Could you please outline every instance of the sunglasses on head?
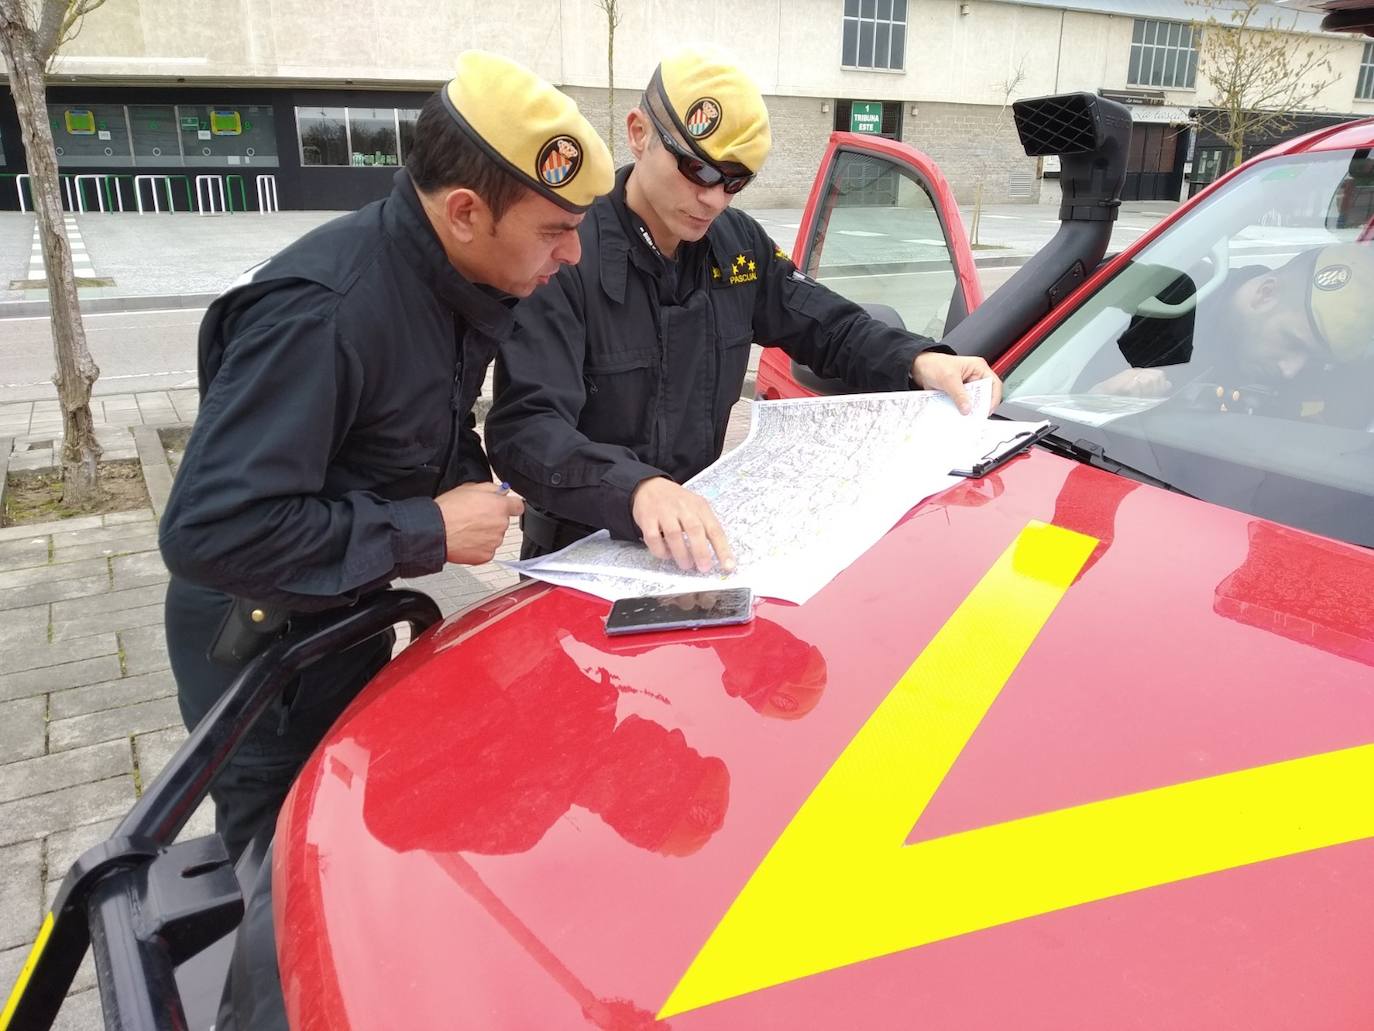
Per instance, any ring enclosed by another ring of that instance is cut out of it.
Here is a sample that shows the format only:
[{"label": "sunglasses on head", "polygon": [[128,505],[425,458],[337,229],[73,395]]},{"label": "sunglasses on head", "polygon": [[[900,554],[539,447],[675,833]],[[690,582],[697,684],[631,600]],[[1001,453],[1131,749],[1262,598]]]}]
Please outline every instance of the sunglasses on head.
[{"label": "sunglasses on head", "polygon": [[651,106],[646,103],[644,107],[666,150],[675,157],[679,172],[693,184],[707,188],[722,184],[726,194],[737,194],[755,178],[753,172],[736,175],[728,174],[716,166],[702,159],[679,144],[654,113]]}]

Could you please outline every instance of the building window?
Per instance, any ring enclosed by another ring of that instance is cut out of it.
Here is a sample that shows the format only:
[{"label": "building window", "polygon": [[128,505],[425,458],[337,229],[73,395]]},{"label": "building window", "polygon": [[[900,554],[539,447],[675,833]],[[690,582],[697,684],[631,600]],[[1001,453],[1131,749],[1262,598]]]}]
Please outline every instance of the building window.
[{"label": "building window", "polygon": [[415,137],[416,125],[420,111],[419,109],[401,109],[397,111],[400,142],[400,157],[403,162],[409,155],[410,149]]},{"label": "building window", "polygon": [[361,166],[385,165],[394,166],[398,164],[398,137],[397,114],[395,109],[349,107],[348,116],[351,164]]},{"label": "building window", "polygon": [[1128,80],[1131,85],[1160,87],[1170,89],[1194,89],[1198,57],[1197,44],[1200,31],[1185,23],[1138,19],[1134,23]]},{"label": "building window", "polygon": [[95,104],[87,106],[67,106],[49,105],[50,121],[59,167],[126,167],[134,164],[125,109],[122,105]]},{"label": "building window", "polygon": [[134,166],[152,168],[259,166],[278,166],[274,113],[268,106],[133,104],[50,107],[50,119],[59,166],[66,168]]},{"label": "building window", "polygon": [[1357,81],[1356,99],[1365,100],[1374,100],[1374,43],[1365,43]]},{"label": "building window", "polygon": [[903,70],[904,64],[907,0],[844,0],[842,48],[842,66],[850,68],[867,68]]},{"label": "building window", "polygon": [[260,166],[274,167],[278,165],[274,113],[270,107],[255,105],[178,105],[176,109],[178,130],[185,165],[189,167]]},{"label": "building window", "polygon": [[414,137],[414,124],[419,111],[388,108],[296,108],[302,166],[397,166],[404,159],[405,149]]},{"label": "building window", "polygon": [[176,108],[172,105],[134,104],[127,107],[129,125],[131,130],[135,164],[150,167],[181,167],[183,162]]},{"label": "building window", "polygon": [[302,166],[346,166],[350,164],[350,153],[347,135],[347,113],[345,108],[296,108]]}]

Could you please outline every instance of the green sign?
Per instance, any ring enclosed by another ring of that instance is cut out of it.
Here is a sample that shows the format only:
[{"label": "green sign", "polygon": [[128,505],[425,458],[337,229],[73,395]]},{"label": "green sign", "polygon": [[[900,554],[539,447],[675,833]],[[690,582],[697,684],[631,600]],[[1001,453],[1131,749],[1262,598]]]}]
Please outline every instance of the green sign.
[{"label": "green sign", "polygon": [[180,120],[181,129],[185,131],[197,131],[200,127],[200,121],[198,117],[194,116],[182,116]]},{"label": "green sign", "polygon": [[232,136],[240,135],[242,131],[242,118],[237,110],[224,110],[212,109],[210,113],[210,129],[213,134],[219,136],[227,135]]},{"label": "green sign", "polygon": [[857,133],[881,134],[882,128],[882,102],[854,102],[851,107],[850,131]]},{"label": "green sign", "polygon": [[94,135],[97,131],[94,113],[88,109],[67,109],[64,113],[67,132],[72,135]]}]

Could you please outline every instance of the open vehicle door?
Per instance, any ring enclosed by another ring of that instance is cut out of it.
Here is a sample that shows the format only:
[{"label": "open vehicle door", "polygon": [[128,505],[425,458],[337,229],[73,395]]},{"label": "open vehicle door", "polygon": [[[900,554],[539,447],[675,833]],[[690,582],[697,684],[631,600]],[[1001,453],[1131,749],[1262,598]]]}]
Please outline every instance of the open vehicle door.
[{"label": "open vehicle door", "polygon": [[[970,250],[948,186],[930,160],[906,145],[835,133],[800,228],[797,265],[810,276],[866,306],[878,318],[946,344],[957,353],[997,360],[1026,332],[1082,285],[1103,258],[1117,212],[1131,130],[1130,113],[1122,106],[1088,93],[1075,93],[1017,101],[1012,112],[1024,151],[1031,157],[1058,155],[1061,161],[1060,231],[984,305]],[[844,384],[820,379],[784,356],[767,350],[759,365],[758,394],[770,398],[845,392]]]},{"label": "open vehicle door", "polygon": [[[798,268],[817,281],[865,307],[876,319],[938,340],[983,300],[972,254],[950,185],[929,157],[907,144],[863,134],[836,131],[831,137],[800,224],[793,257]],[[774,398],[845,392],[842,382],[824,380],[772,347],[761,358],[758,380],[758,396]]]}]

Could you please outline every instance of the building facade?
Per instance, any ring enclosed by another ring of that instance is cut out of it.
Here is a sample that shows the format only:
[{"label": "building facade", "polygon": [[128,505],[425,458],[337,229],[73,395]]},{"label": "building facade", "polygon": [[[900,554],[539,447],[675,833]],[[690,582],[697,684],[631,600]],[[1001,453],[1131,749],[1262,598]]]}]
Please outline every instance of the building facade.
[{"label": "building facade", "polygon": [[[662,52],[685,40],[725,44],[752,71],[769,100],[776,149],[759,179],[742,198],[749,206],[801,206],[831,130],[863,131],[908,141],[937,160],[962,201],[1052,200],[1055,167],[1023,157],[1010,120],[1009,102],[1018,98],[1074,90],[1101,93],[1129,103],[1136,120],[1126,192],[1129,199],[1174,199],[1185,193],[1196,141],[1190,111],[1215,103],[1199,63],[1199,8],[1183,0],[1032,0],[758,0],[754,2],[622,0],[623,18],[616,32],[614,106],[607,105],[606,18],[591,0],[510,0],[502,6],[461,0],[441,5],[402,0],[364,6],[331,0],[123,0],[100,7],[55,62],[49,90],[50,119],[73,204],[192,208],[213,190],[230,209],[258,207],[261,176],[270,176],[281,208],[347,209],[383,194],[406,153],[418,107],[449,76],[453,58],[462,48],[481,47],[514,56],[572,95],[624,161],[623,120]],[[1317,110],[1345,115],[1374,114],[1374,66],[1368,46],[1344,36],[1326,36],[1337,80],[1314,102]],[[18,207],[24,159],[13,101],[0,93],[0,207]],[[1316,33],[1316,16],[1300,15],[1297,29]]]}]

